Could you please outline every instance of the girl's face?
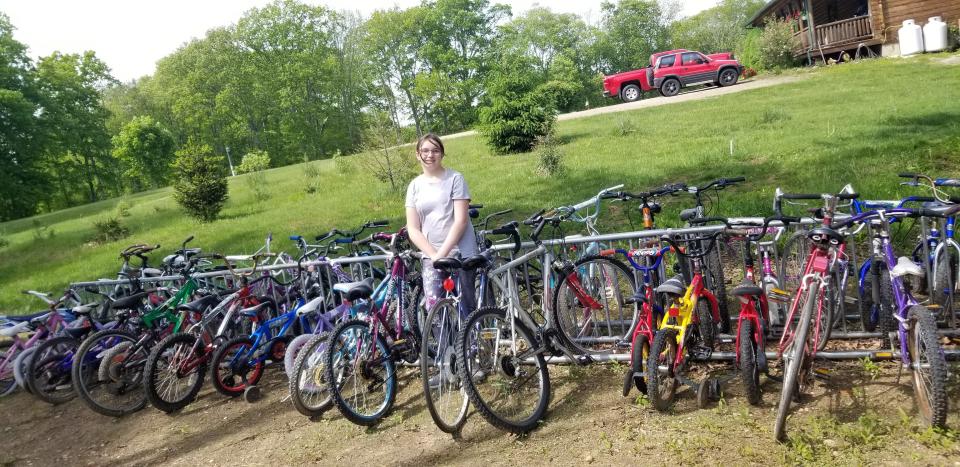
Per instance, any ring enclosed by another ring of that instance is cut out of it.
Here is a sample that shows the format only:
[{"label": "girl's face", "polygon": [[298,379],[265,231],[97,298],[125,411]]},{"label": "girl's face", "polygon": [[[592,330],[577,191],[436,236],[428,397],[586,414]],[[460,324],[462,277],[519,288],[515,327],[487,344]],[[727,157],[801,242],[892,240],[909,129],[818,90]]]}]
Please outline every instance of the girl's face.
[{"label": "girl's face", "polygon": [[429,172],[442,167],[441,162],[443,158],[443,154],[440,149],[433,142],[426,140],[421,145],[417,153],[418,159],[424,171]]}]

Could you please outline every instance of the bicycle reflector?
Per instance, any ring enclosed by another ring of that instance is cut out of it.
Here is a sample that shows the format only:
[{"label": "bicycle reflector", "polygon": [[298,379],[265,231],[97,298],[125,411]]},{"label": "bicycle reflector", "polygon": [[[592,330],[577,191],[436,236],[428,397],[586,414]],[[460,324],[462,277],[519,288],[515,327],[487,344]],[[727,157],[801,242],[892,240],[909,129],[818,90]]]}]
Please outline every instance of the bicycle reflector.
[{"label": "bicycle reflector", "polygon": [[452,292],[455,288],[455,283],[451,277],[447,277],[443,282],[442,286],[444,290],[448,292]]}]

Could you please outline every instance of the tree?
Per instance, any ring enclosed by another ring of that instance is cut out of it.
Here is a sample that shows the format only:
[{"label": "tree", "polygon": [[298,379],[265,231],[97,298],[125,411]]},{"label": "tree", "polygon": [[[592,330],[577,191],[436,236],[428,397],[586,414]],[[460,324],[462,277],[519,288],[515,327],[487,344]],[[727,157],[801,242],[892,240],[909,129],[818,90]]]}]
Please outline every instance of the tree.
[{"label": "tree", "polygon": [[480,133],[486,138],[488,146],[499,154],[529,151],[534,147],[538,139],[551,133],[555,119],[555,112],[544,93],[538,92],[532,60],[528,57],[504,57],[504,63],[494,73],[488,85],[490,105],[480,109]]},{"label": "tree", "polygon": [[228,183],[224,176],[224,160],[222,156],[216,155],[208,145],[190,142],[183,148],[177,151],[174,166],[177,178],[174,184],[174,198],[189,215],[203,222],[214,221],[228,198]]},{"label": "tree", "polygon": [[738,50],[747,32],[746,22],[767,3],[763,0],[722,0],[717,6],[710,8],[690,17],[681,19],[671,24],[671,39],[673,48],[684,48],[701,51],[706,53],[732,51]]},{"label": "tree", "polygon": [[0,13],[0,168],[0,222],[35,214],[39,202],[44,196],[45,177],[41,169],[45,133],[42,129],[42,123],[36,116],[42,106],[34,68],[26,53],[26,47],[12,37],[14,28],[6,15]]},{"label": "tree", "polygon": [[172,161],[175,148],[175,141],[171,133],[151,117],[147,116],[135,117],[127,123],[117,135],[112,138],[113,155],[122,165],[124,178],[129,184],[129,188],[133,191],[140,191],[147,188],[158,188],[164,186],[168,179],[170,165]]},{"label": "tree", "polygon": [[42,111],[39,117],[46,132],[45,161],[47,171],[57,182],[64,205],[75,204],[74,193],[86,191],[86,202],[93,202],[105,196],[120,193],[119,187],[111,182],[116,179],[118,166],[110,155],[110,138],[106,130],[105,124],[108,114],[102,103],[102,91],[115,81],[110,74],[109,69],[91,50],[80,54],[64,54],[56,52],[39,60],[37,67],[37,81],[41,93]]},{"label": "tree", "polygon": [[598,45],[602,59],[602,67],[605,72],[617,72],[635,69],[648,65],[650,55],[655,52],[668,49],[670,44],[669,25],[676,17],[679,7],[676,2],[660,2],[649,0],[618,0],[616,4],[605,1],[601,4],[601,20],[602,34]]}]

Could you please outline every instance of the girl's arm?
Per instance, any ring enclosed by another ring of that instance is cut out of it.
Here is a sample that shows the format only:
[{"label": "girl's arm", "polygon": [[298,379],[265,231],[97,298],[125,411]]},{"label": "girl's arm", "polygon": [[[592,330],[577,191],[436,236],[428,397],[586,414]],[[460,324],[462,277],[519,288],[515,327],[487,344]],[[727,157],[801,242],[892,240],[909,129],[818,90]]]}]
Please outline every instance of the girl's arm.
[{"label": "girl's arm", "polygon": [[427,239],[421,230],[421,219],[415,207],[406,207],[406,225],[409,238],[412,243],[423,253],[433,259],[437,255],[437,251]]},{"label": "girl's arm", "polygon": [[456,199],[454,202],[454,222],[444,242],[436,253],[436,258],[431,255],[432,259],[437,259],[445,257],[458,245],[467,227],[468,219],[469,199]]}]

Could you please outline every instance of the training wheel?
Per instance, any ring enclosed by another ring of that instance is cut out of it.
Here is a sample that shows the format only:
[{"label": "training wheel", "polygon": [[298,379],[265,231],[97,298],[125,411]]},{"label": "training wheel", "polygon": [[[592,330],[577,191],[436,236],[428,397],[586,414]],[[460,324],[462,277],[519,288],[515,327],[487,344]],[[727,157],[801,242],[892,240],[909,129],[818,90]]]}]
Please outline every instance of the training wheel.
[{"label": "training wheel", "polygon": [[245,389],[243,394],[245,401],[249,403],[253,403],[261,399],[262,394],[260,388],[255,385],[251,385]]},{"label": "training wheel", "polygon": [[696,392],[698,408],[704,409],[708,406],[710,399],[709,393],[710,379],[705,379],[699,383],[697,387],[697,394]]},{"label": "training wheel", "polygon": [[708,380],[708,391],[709,399],[713,401],[720,401],[720,382],[717,378],[712,378]]}]

